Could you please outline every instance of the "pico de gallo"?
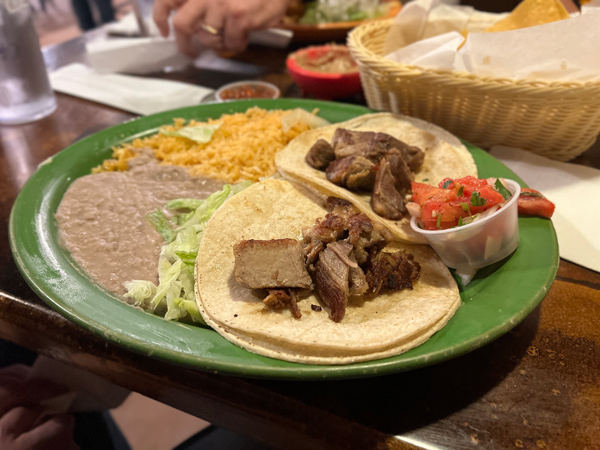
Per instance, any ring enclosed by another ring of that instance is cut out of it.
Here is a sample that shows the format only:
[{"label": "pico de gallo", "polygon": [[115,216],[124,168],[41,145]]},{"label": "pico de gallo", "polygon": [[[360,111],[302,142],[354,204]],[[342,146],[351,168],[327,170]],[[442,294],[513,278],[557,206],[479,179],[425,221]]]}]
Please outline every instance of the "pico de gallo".
[{"label": "pico de gallo", "polygon": [[[427,230],[444,230],[468,224],[481,219],[501,208],[512,196],[510,192],[499,178],[481,179],[469,176],[458,179],[445,178],[437,186],[415,182],[411,182],[412,194],[411,201],[406,206],[410,214],[420,219],[421,226]],[[518,201],[519,213],[547,217],[551,217],[555,206],[538,192],[530,189],[523,189]]]}]

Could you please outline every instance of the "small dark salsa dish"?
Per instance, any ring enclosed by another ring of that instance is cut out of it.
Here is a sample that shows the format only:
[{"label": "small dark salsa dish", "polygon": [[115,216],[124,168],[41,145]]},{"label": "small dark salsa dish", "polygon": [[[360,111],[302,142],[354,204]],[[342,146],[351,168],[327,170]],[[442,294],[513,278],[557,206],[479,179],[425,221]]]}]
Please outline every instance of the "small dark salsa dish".
[{"label": "small dark salsa dish", "polygon": [[280,97],[280,91],[276,86],[270,83],[258,81],[242,81],[222,86],[216,93],[216,98],[220,101],[225,101],[249,99],[262,98],[274,99]]}]

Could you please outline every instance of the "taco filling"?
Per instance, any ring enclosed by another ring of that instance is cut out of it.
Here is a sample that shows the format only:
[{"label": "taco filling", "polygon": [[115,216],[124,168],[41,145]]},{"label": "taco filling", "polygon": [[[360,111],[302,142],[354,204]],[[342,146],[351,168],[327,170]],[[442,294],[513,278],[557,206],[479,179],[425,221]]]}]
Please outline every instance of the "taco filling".
[{"label": "taco filling", "polygon": [[355,131],[337,128],[330,143],[320,138],[310,149],[306,155],[306,163],[316,169],[325,171],[326,178],[333,183],[351,190],[361,190],[371,192],[371,206],[374,212],[383,217],[390,219],[401,219],[407,212],[405,205],[405,198],[411,191],[411,184],[414,180],[414,173],[420,169],[424,160],[424,152],[416,146],[410,146],[386,133],[367,131]]},{"label": "taco filling", "polygon": [[195,267],[196,295],[199,310],[207,324],[228,340],[250,351],[274,358],[311,364],[342,364],[377,359],[402,353],[424,342],[447,323],[460,304],[458,288],[447,268],[428,246],[387,242],[391,235],[388,230],[346,201],[334,197],[324,201],[302,185],[279,179],[267,179],[251,186],[228,200],[214,214],[205,227]]},{"label": "taco filling", "polygon": [[412,254],[401,250],[393,252],[381,252],[389,242],[389,234],[386,229],[371,221],[366,215],[362,214],[347,201],[329,196],[326,207],[330,211],[323,219],[317,219],[316,224],[302,231],[302,244],[294,239],[244,240],[234,245],[235,269],[235,280],[243,286],[254,289],[268,289],[268,294],[263,302],[272,309],[280,309],[289,306],[295,318],[300,319],[302,315],[297,305],[297,300],[310,291],[316,291],[329,310],[329,318],[335,322],[340,322],[344,317],[349,298],[355,296],[372,298],[381,293],[413,288],[420,275],[420,266]]},{"label": "taco filling", "polygon": [[277,169],[285,178],[301,182],[314,191],[350,201],[359,211],[387,228],[397,240],[412,243],[425,243],[424,239],[410,228],[410,217],[406,209],[406,203],[410,193],[412,182],[431,183],[444,178],[459,178],[477,175],[477,169],[471,154],[457,138],[439,127],[415,118],[386,113],[364,115],[345,122],[307,131],[298,136],[276,155]]}]

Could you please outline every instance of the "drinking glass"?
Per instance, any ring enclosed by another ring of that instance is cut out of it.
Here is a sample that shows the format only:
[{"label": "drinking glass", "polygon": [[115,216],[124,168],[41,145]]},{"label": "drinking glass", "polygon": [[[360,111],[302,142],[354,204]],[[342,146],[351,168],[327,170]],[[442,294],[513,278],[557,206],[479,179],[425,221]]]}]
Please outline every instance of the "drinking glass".
[{"label": "drinking glass", "polygon": [[42,118],[53,112],[56,107],[55,97],[51,88],[41,51],[39,41],[32,20],[32,11],[28,0],[0,0],[0,124],[16,124],[34,121]]}]

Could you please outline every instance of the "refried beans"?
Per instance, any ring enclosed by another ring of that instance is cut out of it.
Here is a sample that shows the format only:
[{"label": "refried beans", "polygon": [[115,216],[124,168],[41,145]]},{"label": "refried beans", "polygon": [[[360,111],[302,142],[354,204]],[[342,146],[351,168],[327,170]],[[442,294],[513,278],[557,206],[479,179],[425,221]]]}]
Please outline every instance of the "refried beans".
[{"label": "refried beans", "polygon": [[178,198],[205,198],[223,187],[223,183],[212,179],[192,177],[181,167],[160,165],[153,159],[142,156],[130,161],[131,170],[124,172],[107,172],[84,176],[74,181],[65,193],[55,216],[58,224],[60,244],[71,254],[74,261],[101,286],[119,296],[127,292],[122,283],[132,280],[149,280],[158,285],[157,265],[161,247],[164,243],[163,238],[148,221],[145,216],[149,213],[163,207],[170,200]]}]

